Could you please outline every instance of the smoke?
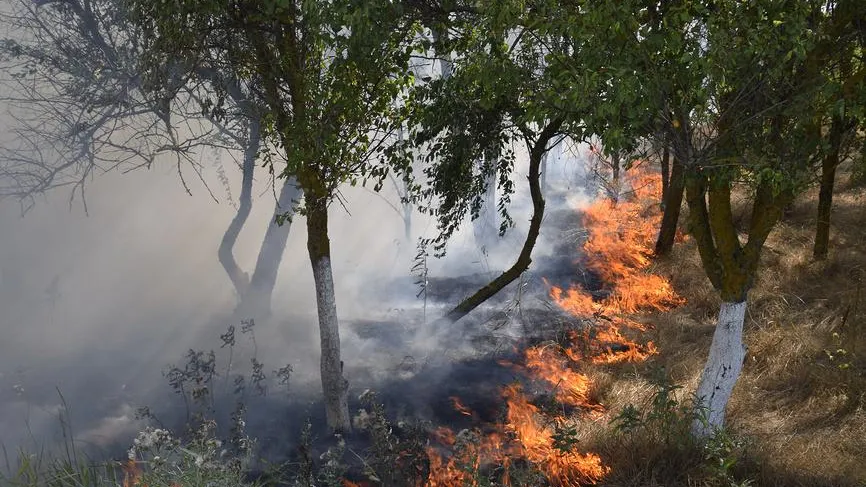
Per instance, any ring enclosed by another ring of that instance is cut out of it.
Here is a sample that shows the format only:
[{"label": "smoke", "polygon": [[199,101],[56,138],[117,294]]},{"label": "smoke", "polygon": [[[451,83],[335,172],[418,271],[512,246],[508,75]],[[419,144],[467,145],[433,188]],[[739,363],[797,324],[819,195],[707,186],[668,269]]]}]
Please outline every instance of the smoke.
[{"label": "smoke", "polygon": [[[78,440],[95,448],[127,443],[141,423],[134,418],[135,407],[148,405],[176,415],[179,398],[172,396],[161,373],[168,364],[182,364],[187,349],[220,350],[219,335],[227,329],[235,302],[234,290],[216,258],[220,240],[234,212],[221,181],[223,173],[237,195],[241,172],[232,164],[219,169],[205,161],[204,183],[187,176],[193,194],[188,196],[173,165],[125,174],[109,173],[92,180],[86,193],[88,213],[62,189],[49,194],[23,217],[12,200],[0,203],[0,442],[5,445],[45,446],[60,438],[60,415],[66,415]],[[397,192],[387,184],[380,195],[362,188],[345,188],[330,210],[332,258],[347,374],[354,388],[373,387],[389,380],[408,379],[435,355],[445,362],[477,352],[478,345],[464,339],[470,331],[465,324],[443,331],[423,326],[452,304],[417,298],[419,289],[409,271],[417,252],[417,238],[435,233],[433,221],[417,213],[412,215],[412,236],[407,241]],[[304,216],[295,216],[274,292],[273,317],[255,327],[255,353],[269,371],[290,363],[294,369],[292,388],[302,396],[318,394],[318,334],[313,279],[307,254]],[[496,247],[480,251],[468,223],[455,235],[446,258],[427,260],[429,278],[469,276],[491,277],[511,265],[522,244],[531,211],[527,188],[525,150],[513,176],[518,191],[509,207],[516,224]],[[547,178],[552,193],[569,195],[548,199],[548,213],[586,201],[580,160],[565,147],[552,150]],[[234,250],[239,266],[252,270],[264,232],[272,217],[274,197],[267,181],[257,181],[254,208]],[[533,255],[537,259],[554,251],[545,235],[558,230],[542,227],[542,238]],[[472,324],[483,320],[490,310],[482,310]]]}]

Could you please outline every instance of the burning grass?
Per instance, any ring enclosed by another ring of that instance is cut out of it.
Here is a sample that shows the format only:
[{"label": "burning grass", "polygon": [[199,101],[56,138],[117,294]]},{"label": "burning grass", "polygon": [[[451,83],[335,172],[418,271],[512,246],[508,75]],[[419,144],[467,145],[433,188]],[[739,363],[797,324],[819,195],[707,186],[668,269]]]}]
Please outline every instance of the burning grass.
[{"label": "burning grass", "polygon": [[[653,205],[640,204],[643,188],[648,202],[657,191],[651,178],[636,186],[631,198],[598,203],[584,213],[589,236],[583,248],[586,266],[605,284],[602,290],[551,288],[551,297],[565,312],[595,319],[595,327],[572,329],[562,345],[549,344],[524,350],[524,373],[546,383],[561,412],[542,407],[525,388],[507,389],[508,419],[504,430],[507,441],[537,445],[548,455],[559,447],[581,452],[589,466],[567,456],[532,457],[531,450],[510,450],[508,465],[531,464],[554,486],[596,482],[608,486],[740,485],[742,479],[751,479],[751,485],[784,486],[862,486],[866,476],[866,464],[862,460],[866,445],[866,335],[863,331],[866,266],[865,189],[844,185],[835,198],[830,259],[814,263],[811,258],[817,190],[804,195],[788,211],[766,246],[759,278],[751,294],[745,337],[749,349],[744,370],[728,411],[728,429],[704,445],[695,444],[688,433],[693,416],[688,395],[696,386],[713,333],[719,302],[702,269],[694,243],[682,238],[669,259],[653,263],[649,254],[658,216]],[[581,465],[590,475],[580,478],[562,476],[544,458]],[[740,225],[748,225],[745,196],[741,196]],[[528,425],[529,437],[514,434],[513,423]],[[663,370],[661,380],[652,370]]]},{"label": "burning grass", "polygon": [[[785,218],[772,233],[763,252],[759,277],[750,295],[745,335],[748,351],[744,368],[727,411],[729,433],[747,439],[731,472],[740,478],[751,478],[754,485],[779,486],[861,486],[866,478],[866,465],[862,460],[866,445],[866,396],[866,334],[863,325],[866,314],[862,289],[866,266],[866,212],[863,204],[866,190],[843,185],[834,197],[833,228],[830,259],[815,263],[811,257],[818,190],[803,195],[787,210]],[[704,274],[694,244],[688,241],[676,246],[671,256],[655,268],[659,275],[669,276],[674,288],[688,300],[682,307],[648,318],[655,326],[651,332],[660,352],[652,360],[665,369],[671,381],[684,387],[676,394],[679,401],[685,392],[694,390],[709,346],[718,309],[718,298]],[[687,449],[672,451],[654,438],[632,438],[626,443],[602,436],[608,429],[597,435],[596,450],[612,466],[605,485],[713,485],[699,452]],[[611,378],[605,401],[611,409],[624,401],[640,403],[651,409],[645,382],[620,375]],[[735,204],[741,229],[748,225],[746,196],[737,194]]]},{"label": "burning grass", "polygon": [[[427,486],[478,485],[472,474],[486,465],[498,465],[502,471],[498,475],[501,485],[511,485],[510,466],[520,462],[527,462],[540,472],[551,486],[574,486],[599,483],[610,471],[597,453],[579,451],[579,422],[598,422],[606,417],[606,407],[593,398],[593,380],[585,370],[601,365],[641,362],[658,352],[653,342],[642,343],[626,336],[645,331],[647,326],[633,319],[632,314],[644,311],[663,311],[684,303],[665,278],[650,273],[653,238],[661,216],[657,202],[660,186],[659,176],[643,171],[636,171],[628,179],[629,191],[617,200],[602,199],[584,211],[583,223],[589,235],[583,246],[584,266],[602,280],[605,297],[598,299],[592,291],[575,286],[566,290],[553,286],[550,291],[552,299],[564,312],[591,321],[592,325],[570,331],[565,344],[543,344],[527,348],[523,352],[522,363],[512,365],[527,377],[545,383],[560,408],[559,412],[541,409],[520,385],[509,385],[502,390],[507,412],[501,424],[487,425],[479,440],[444,459],[437,447],[428,449],[431,465]],[[455,407],[463,414],[470,414],[455,398]],[[454,449],[456,442],[446,441],[444,446]]]},{"label": "burning grass", "polygon": [[[693,415],[687,395],[696,385],[712,335],[718,301],[703,272],[693,242],[681,241],[670,258],[657,264],[649,258],[658,219],[658,183],[648,172],[631,175],[631,190],[616,201],[599,201],[583,214],[588,236],[583,246],[583,265],[598,277],[602,289],[550,288],[551,299],[562,311],[591,326],[571,326],[556,339],[515,351],[508,366],[521,380],[501,387],[502,412],[497,419],[470,400],[447,394],[441,396],[470,427],[459,432],[444,427],[418,434],[425,441],[407,442],[385,418],[381,407],[368,418],[373,445],[364,475],[347,476],[340,464],[342,442],[322,455],[308,458],[309,468],[290,477],[298,485],[446,487],[492,485],[533,486],[573,486],[593,484],[612,486],[653,486],[744,485],[741,479],[752,479],[752,485],[862,487],[866,474],[862,451],[866,451],[866,349],[864,283],[866,276],[866,213],[862,204],[866,191],[852,187],[842,188],[836,197],[831,259],[817,264],[810,259],[815,193],[807,194],[793,206],[766,245],[759,279],[751,295],[745,336],[749,349],[745,367],[729,408],[729,430],[700,446],[688,434]],[[240,469],[225,470],[215,455],[217,446],[207,437],[196,444],[170,447],[172,453],[159,457],[174,469],[153,471],[155,457],[140,457],[97,478],[93,467],[65,462],[44,469],[51,478],[39,478],[31,456],[21,456],[17,485],[200,485],[208,474],[216,485],[245,485]],[[105,481],[87,482],[86,474]]]}]

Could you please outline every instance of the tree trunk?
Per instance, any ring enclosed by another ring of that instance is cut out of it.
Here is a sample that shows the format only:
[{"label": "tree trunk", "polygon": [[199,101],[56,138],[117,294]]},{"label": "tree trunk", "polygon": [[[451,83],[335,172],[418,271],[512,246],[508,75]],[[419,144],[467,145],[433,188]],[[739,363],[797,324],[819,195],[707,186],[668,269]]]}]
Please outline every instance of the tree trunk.
[{"label": "tree trunk", "polygon": [[699,417],[692,423],[692,432],[695,437],[705,439],[712,435],[714,431],[724,426],[725,409],[742,369],[746,351],[743,341],[743,327],[747,302],[722,302],[709,354],[696,394],[696,406]]},{"label": "tree trunk", "polygon": [[723,301],[708,359],[702,375],[697,393],[696,413],[703,416],[707,424],[697,419],[692,426],[692,433],[699,438],[706,438],[715,429],[723,426],[725,408],[741,371],[745,354],[742,339],[747,294],[756,277],[762,246],[781,216],[782,210],[793,198],[792,190],[776,192],[769,183],[761,183],[756,187],[747,243],[742,244],[733,221],[730,182],[723,180],[711,180],[698,170],[686,175],[686,197],[689,207],[690,230],[697,244],[704,270]]},{"label": "tree trunk", "polygon": [[[238,315],[245,319],[255,318],[262,319],[270,316],[273,291],[291,227],[291,219],[294,215],[295,205],[303,196],[303,192],[298,186],[295,178],[288,178],[282,188],[274,212],[274,216],[267,228],[257,259],[254,271],[248,287],[236,311]],[[283,220],[281,225],[276,222],[278,217]]]},{"label": "tree trunk", "polygon": [[670,155],[669,145],[666,136],[663,141],[663,151],[660,163],[661,167],[662,185],[662,193],[661,198],[663,202],[667,199],[671,176]]},{"label": "tree trunk", "polygon": [[246,293],[249,283],[249,277],[237,264],[233,254],[233,248],[242,229],[250,213],[252,205],[251,196],[252,192],[253,174],[260,144],[261,130],[260,121],[253,117],[250,121],[248,142],[244,152],[244,160],[242,168],[242,183],[238,210],[225,232],[218,249],[218,259],[228,275],[235,289],[237,295],[241,300]]},{"label": "tree trunk", "polygon": [[547,191],[548,185],[547,172],[548,174],[548,161],[550,154],[548,150],[542,157],[540,169],[540,184],[542,192]]},{"label": "tree trunk", "polygon": [[[398,189],[398,193],[401,198],[401,202],[403,211],[404,233],[405,240],[408,245],[412,242],[412,227],[413,205],[409,198],[411,190],[410,187],[410,180],[408,176],[404,176],[403,180],[402,195]],[[398,133],[398,137],[401,142],[404,140],[404,129],[401,127]]]},{"label": "tree trunk", "polygon": [[407,200],[402,203],[403,211],[404,233],[404,237],[407,244],[410,244],[412,241],[412,224],[413,208],[411,203],[408,199],[408,182],[405,186],[406,196]]},{"label": "tree trunk", "polygon": [[335,432],[350,432],[351,426],[348,409],[348,382],[343,376],[343,364],[341,358],[339,327],[330,255],[327,200],[321,197],[311,200],[308,196],[306,205],[307,213],[308,251],[312,267],[316,290],[317,306],[321,346],[321,376],[328,427]]},{"label": "tree trunk", "polygon": [[835,116],[831,126],[829,137],[830,148],[822,162],[817,221],[815,239],[813,250],[813,259],[822,260],[827,258],[829,247],[829,237],[833,195],[835,180],[836,170],[840,162],[840,154],[843,135],[846,129],[845,124],[841,119]]},{"label": "tree trunk", "polygon": [[[817,218],[815,240],[813,250],[813,257],[817,260],[824,260],[828,257],[830,225],[833,195],[837,162],[829,163],[830,155],[823,160],[818,206],[818,214]],[[835,157],[838,159],[838,152]]]},{"label": "tree trunk", "polygon": [[672,249],[676,235],[685,187],[683,164],[675,157],[673,161],[672,171],[669,178],[669,183],[666,191],[663,191],[664,195],[663,204],[663,215],[657,240],[655,247],[655,255],[661,257],[669,254]]},{"label": "tree trunk", "polygon": [[512,266],[496,278],[459,304],[445,315],[440,321],[455,322],[465,316],[519,277],[531,265],[531,254],[538,237],[544,214],[545,203],[540,184],[540,163],[550,139],[556,134],[563,122],[563,119],[556,119],[547,125],[530,151],[530,163],[528,179],[533,207],[533,211],[527,236],[518,258]]}]

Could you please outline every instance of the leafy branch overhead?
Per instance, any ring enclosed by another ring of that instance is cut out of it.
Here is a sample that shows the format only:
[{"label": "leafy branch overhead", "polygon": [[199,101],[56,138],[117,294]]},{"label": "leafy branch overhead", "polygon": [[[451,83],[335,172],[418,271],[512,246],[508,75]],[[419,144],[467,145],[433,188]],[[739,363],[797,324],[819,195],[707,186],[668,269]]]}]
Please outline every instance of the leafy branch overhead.
[{"label": "leafy branch overhead", "polygon": [[[511,1],[459,5],[438,14],[442,24],[431,22],[435,31],[425,47],[440,64],[447,65],[440,77],[426,79],[412,91],[409,100],[409,137],[402,145],[406,150],[423,150],[423,184],[414,185],[413,201],[436,218],[439,232],[433,243],[438,256],[443,254],[446,242],[466,217],[478,218],[491,176],[496,175],[502,233],[514,223],[507,209],[515,189],[515,163],[521,143],[531,152],[546,126],[554,119],[561,120],[549,141],[553,145],[567,136],[578,142],[589,136],[605,134],[605,145],[613,150],[633,147],[634,141],[622,127],[646,124],[648,109],[640,97],[639,78],[633,66],[638,56],[636,39],[628,34],[628,26],[638,23],[637,2],[601,2],[591,10],[544,0],[526,3]],[[598,25],[612,25],[608,36],[598,33]],[[610,51],[619,51],[623,56],[611,56]]]},{"label": "leafy branch overhead", "polygon": [[[138,3],[136,14],[148,39],[147,78],[152,88],[164,86],[163,78],[180,69],[190,78],[200,77],[190,66],[203,65],[245,81],[268,108],[263,115],[263,129],[268,142],[264,162],[282,176],[298,176],[309,195],[333,195],[340,184],[384,180],[388,171],[376,162],[399,127],[402,108],[393,101],[414,81],[408,63],[414,37],[419,28],[404,13],[401,5],[388,2],[337,2],[324,7],[305,2],[240,2],[230,7],[218,2],[185,1],[167,6],[160,3]],[[219,96],[206,102],[206,109],[218,111],[225,98]],[[174,61],[170,64],[165,62],[164,52],[172,52]]]}]

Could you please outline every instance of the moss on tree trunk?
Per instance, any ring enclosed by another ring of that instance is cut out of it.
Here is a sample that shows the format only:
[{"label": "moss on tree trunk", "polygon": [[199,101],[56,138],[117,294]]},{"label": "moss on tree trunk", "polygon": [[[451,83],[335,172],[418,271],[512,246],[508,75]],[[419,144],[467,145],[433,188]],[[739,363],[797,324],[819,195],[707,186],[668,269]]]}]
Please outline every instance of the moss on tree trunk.
[{"label": "moss on tree trunk", "polygon": [[743,314],[746,308],[747,294],[755,279],[763,245],[775,225],[781,217],[783,208],[793,199],[793,191],[776,191],[768,184],[760,182],[756,188],[747,243],[741,243],[731,207],[731,183],[724,177],[710,178],[699,170],[689,170],[686,179],[686,197],[689,208],[689,222],[691,234],[695,238],[703,266],[707,275],[723,301],[708,359],[698,387],[696,406],[709,423],[696,422],[693,426],[694,435],[705,438],[712,430],[723,426],[725,408],[741,371],[745,350],[743,344]]}]

